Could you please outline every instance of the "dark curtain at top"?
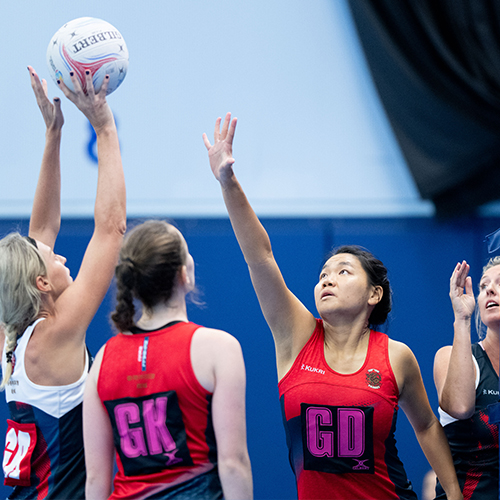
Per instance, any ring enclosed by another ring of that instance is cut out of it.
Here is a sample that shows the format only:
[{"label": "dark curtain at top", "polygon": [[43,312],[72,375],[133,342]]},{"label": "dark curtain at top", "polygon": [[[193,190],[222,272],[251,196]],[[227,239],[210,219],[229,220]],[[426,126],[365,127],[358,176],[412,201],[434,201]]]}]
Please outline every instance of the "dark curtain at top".
[{"label": "dark curtain at top", "polygon": [[445,216],[471,213],[478,206],[490,201],[500,199],[500,0],[349,0],[351,11],[379,94],[418,188],[422,197],[435,203],[438,215]]}]

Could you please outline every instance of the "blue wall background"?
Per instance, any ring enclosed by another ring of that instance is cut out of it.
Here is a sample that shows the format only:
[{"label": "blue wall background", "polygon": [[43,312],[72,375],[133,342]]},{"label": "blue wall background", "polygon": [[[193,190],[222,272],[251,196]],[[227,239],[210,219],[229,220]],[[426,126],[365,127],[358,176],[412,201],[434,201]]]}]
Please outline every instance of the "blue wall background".
[{"label": "blue wall background", "polygon": [[[313,289],[324,257],[333,246],[350,243],[366,246],[388,266],[394,295],[394,306],[386,331],[393,338],[409,345],[417,357],[433,409],[437,410],[437,399],[432,377],[433,356],[438,348],[452,342],[452,311],[448,296],[449,277],[456,263],[464,258],[471,264],[473,281],[476,291],[481,269],[488,259],[484,236],[500,226],[500,218],[472,218],[441,222],[430,218],[310,218],[262,220],[270,235],[275,254],[289,288],[314,312]],[[248,275],[247,269],[227,218],[208,219],[180,218],[173,221],[184,234],[196,263],[197,285],[203,293],[204,307],[188,306],[191,321],[230,331],[241,342],[247,368],[247,399],[248,441],[254,477],[255,499],[296,499],[294,479],[289,465],[279,406],[273,342],[268,328],[263,318]],[[57,252],[67,257],[72,276],[76,275],[93,227],[91,220],[65,219],[56,247]],[[421,490],[421,479],[429,467],[404,414],[400,412],[396,437],[401,457],[418,494]],[[88,331],[88,345],[94,354],[113,333],[108,318],[113,306],[113,293],[111,289]],[[28,221],[0,220],[0,236],[12,230],[27,231]],[[5,433],[6,405],[1,404],[0,432]],[[1,487],[0,495],[7,495],[9,488]]]}]

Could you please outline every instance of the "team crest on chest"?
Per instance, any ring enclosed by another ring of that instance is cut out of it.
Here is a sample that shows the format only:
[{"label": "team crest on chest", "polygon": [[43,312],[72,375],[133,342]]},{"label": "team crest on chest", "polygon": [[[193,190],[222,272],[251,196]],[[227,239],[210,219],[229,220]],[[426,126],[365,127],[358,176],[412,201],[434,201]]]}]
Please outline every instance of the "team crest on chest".
[{"label": "team crest on chest", "polygon": [[366,373],[366,380],[368,387],[369,387],[373,389],[380,389],[382,382],[382,378],[379,370],[378,370],[374,368],[370,368]]}]

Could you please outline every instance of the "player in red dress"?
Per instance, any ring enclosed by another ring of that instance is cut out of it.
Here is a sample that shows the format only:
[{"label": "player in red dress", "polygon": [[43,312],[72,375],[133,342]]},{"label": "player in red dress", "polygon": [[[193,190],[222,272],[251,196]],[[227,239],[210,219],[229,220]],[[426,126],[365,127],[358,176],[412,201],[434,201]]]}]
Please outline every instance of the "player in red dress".
[{"label": "player in red dress", "polygon": [[316,319],[287,287],[273,255],[268,235],[252,209],[233,171],[232,144],[237,120],[227,114],[221,128],[221,118],[216,121],[213,146],[204,133],[204,139],[213,173],[220,184],[231,222],[245,259],[264,315],[275,340],[280,396],[292,467],[296,476],[299,499],[415,499],[416,495],[409,484],[395,448],[394,433],[398,406],[404,410],[430,463],[441,479],[450,499],[462,499],[445,435],[429,404],[416,359],[407,346],[375,331],[375,326],[384,323],[391,308],[390,288],[385,266],[370,253],[353,245],[340,248],[323,265],[315,291],[315,300],[320,319]]},{"label": "player in red dress", "polygon": [[[182,234],[171,225],[163,221],[148,221],[136,227],[127,235],[116,272],[118,293],[116,310],[112,317],[120,332],[99,351],[90,373],[86,388],[84,404],[84,436],[87,470],[87,499],[144,499],[148,498],[213,500],[218,499],[250,499],[252,495],[252,479],[246,441],[245,400],[245,373],[241,349],[237,340],[224,331],[201,327],[188,321],[186,309],[186,295],[194,289],[194,263]],[[134,299],[141,302],[142,314],[136,322]],[[118,469],[112,484],[114,450]]]}]

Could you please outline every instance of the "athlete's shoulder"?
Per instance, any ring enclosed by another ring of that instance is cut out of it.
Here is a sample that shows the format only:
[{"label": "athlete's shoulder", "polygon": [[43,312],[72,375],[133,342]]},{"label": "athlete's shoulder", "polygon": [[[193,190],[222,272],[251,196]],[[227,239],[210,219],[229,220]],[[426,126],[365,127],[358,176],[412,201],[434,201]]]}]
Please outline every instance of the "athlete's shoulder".
[{"label": "athlete's shoulder", "polygon": [[406,375],[419,372],[419,366],[416,358],[409,346],[402,342],[389,338],[388,344],[388,348],[390,364],[398,381],[398,383],[406,377]]},{"label": "athlete's shoulder", "polygon": [[211,345],[211,346],[216,345],[221,347],[228,346],[233,346],[240,345],[238,341],[235,336],[226,331],[209,327],[199,326],[194,333],[194,335],[198,342],[203,343],[207,343]]},{"label": "athlete's shoulder", "polygon": [[388,338],[388,347],[390,351],[396,355],[403,356],[413,356],[413,353],[409,346],[403,342]]}]

